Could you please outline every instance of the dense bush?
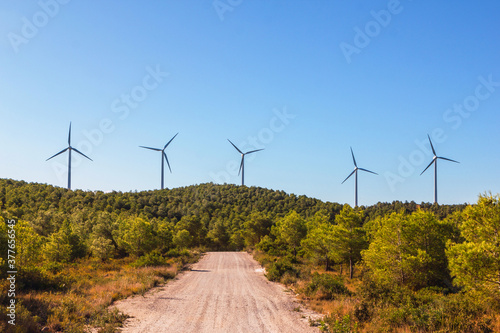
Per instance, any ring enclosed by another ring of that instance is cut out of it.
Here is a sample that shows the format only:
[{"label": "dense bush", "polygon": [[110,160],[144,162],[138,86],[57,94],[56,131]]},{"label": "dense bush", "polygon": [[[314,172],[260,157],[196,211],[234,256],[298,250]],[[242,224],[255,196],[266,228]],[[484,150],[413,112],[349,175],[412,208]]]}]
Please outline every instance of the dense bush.
[{"label": "dense bush", "polygon": [[180,250],[178,248],[174,248],[170,250],[165,254],[165,257],[174,258],[176,258],[184,256],[188,257],[190,256],[190,252],[186,249]]},{"label": "dense bush", "polygon": [[268,269],[266,275],[269,280],[274,281],[280,281],[283,276],[284,276],[286,272],[289,276],[297,276],[299,272],[292,263],[292,261],[288,258],[282,258],[271,264]]},{"label": "dense bush", "polygon": [[162,256],[160,252],[156,250],[146,254],[142,256],[133,263],[132,264],[133,267],[140,267],[155,266],[159,266],[164,265],[167,263],[166,259]]},{"label": "dense bush", "polygon": [[71,281],[64,277],[52,274],[49,274],[49,270],[43,269],[39,267],[27,267],[25,268],[19,269],[18,273],[16,277],[16,281],[17,287],[21,290],[43,290],[60,291],[65,289]]},{"label": "dense bush", "polygon": [[312,276],[311,282],[307,285],[306,290],[306,295],[311,296],[315,295],[321,299],[332,300],[338,295],[349,295],[350,291],[346,288],[343,282],[341,277],[334,277],[328,273],[322,274],[315,272]]},{"label": "dense bush", "polygon": [[331,316],[326,316],[324,320],[323,331],[334,333],[357,333],[359,332],[358,328],[358,324],[350,315],[346,315],[340,318],[335,318],[335,316],[329,315]]}]

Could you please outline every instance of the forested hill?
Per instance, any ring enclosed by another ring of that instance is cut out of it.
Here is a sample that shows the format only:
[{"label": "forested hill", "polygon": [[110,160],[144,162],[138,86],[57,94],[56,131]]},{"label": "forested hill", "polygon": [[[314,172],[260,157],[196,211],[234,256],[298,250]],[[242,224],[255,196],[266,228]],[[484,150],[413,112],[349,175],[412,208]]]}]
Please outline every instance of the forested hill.
[{"label": "forested hill", "polygon": [[[211,183],[172,189],[137,192],[129,192],[73,191],[54,186],[0,178],[0,211],[4,218],[17,218],[28,222],[39,235],[48,236],[58,231],[66,220],[72,230],[77,233],[84,243],[90,237],[95,236],[95,230],[106,229],[102,236],[112,240],[115,245],[116,228],[127,219],[141,218],[157,228],[158,224],[167,225],[172,234],[183,228],[195,234],[199,244],[191,244],[212,247],[215,241],[206,238],[216,238],[217,248],[242,248],[244,242],[240,233],[245,222],[250,218],[259,220],[262,225],[268,231],[275,220],[294,210],[304,218],[309,218],[319,211],[325,212],[332,223],[342,208],[342,204],[325,202],[315,199],[262,188],[231,185],[218,185]],[[431,210],[441,218],[456,210],[460,210],[465,206],[435,206],[428,204],[393,202],[364,207],[366,220],[396,211],[414,212],[420,207]]]},{"label": "forested hill", "polygon": [[101,212],[106,212],[114,214],[137,215],[147,219],[169,220],[174,222],[178,221],[184,216],[196,215],[206,220],[210,220],[214,218],[235,219],[245,217],[256,211],[260,212],[271,217],[282,216],[293,209],[305,217],[313,216],[318,210],[325,210],[334,213],[340,211],[343,205],[327,203],[304,196],[289,195],[282,191],[276,191],[254,187],[244,187],[233,185],[216,185],[211,183],[172,189],[136,192],[118,192],[84,191],[78,190],[74,191],[48,185],[1,179],[0,184],[0,210],[9,211],[14,217],[31,220],[39,218],[43,215],[62,214],[68,216],[77,213],[91,214]]},{"label": "forested hill", "polygon": [[[168,220],[175,223],[185,216],[196,215],[207,223],[214,219],[223,219],[227,220],[242,219],[257,211],[272,219],[283,216],[293,210],[307,218],[322,210],[329,213],[332,222],[342,208],[342,204],[326,202],[316,199],[263,188],[232,185],[218,185],[210,183],[172,189],[136,192],[113,192],[70,190],[49,185],[4,179],[0,179],[0,210],[7,212],[13,217],[28,220],[35,224],[43,221],[45,226],[75,215],[82,215],[88,219],[92,219],[94,215],[103,212],[119,215],[135,215],[148,219]],[[394,212],[404,211],[411,213],[419,208],[431,210],[442,219],[454,211],[463,209],[466,205],[443,205],[437,206],[426,203],[404,202],[396,201],[392,203],[381,203],[363,208],[368,219]],[[54,230],[44,230],[49,233]]]}]

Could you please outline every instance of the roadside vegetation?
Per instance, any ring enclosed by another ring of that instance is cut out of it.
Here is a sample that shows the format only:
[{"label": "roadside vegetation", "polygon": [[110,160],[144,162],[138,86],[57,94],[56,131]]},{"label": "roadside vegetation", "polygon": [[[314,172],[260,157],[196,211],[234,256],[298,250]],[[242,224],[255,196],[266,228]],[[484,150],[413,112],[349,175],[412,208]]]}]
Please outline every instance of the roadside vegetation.
[{"label": "roadside vegetation", "polygon": [[[107,309],[115,301],[136,294],[142,294],[150,288],[164,283],[175,276],[179,269],[178,263],[168,264],[158,267],[134,267],[129,257],[125,259],[112,259],[103,263],[92,260],[79,260],[71,264],[63,264],[56,270],[50,270],[45,267],[39,269],[31,268],[23,271],[18,276],[18,287],[21,291],[17,294],[16,317],[16,326],[5,324],[10,318],[5,317],[5,310],[1,315],[3,322],[0,326],[0,331],[7,332],[78,332],[90,331],[91,328],[97,328],[101,332],[114,332],[116,327],[120,326],[126,318],[123,314]],[[4,304],[8,295],[2,291],[0,299]],[[3,281],[0,288],[7,288]]]},{"label": "roadside vegetation", "polygon": [[266,268],[268,279],[286,284],[297,293],[304,304],[325,315],[323,320],[310,323],[319,326],[325,332],[500,332],[500,196],[485,195],[479,198],[477,204],[461,208],[441,219],[431,210],[418,209],[412,212],[401,210],[385,214],[369,219],[362,209],[353,209],[346,205],[331,222],[326,212],[320,211],[311,218],[304,218],[293,212],[278,220],[270,230],[255,246],[255,256]]},{"label": "roadside vegetation", "polygon": [[[206,184],[170,190],[121,193],[72,191],[47,185],[0,179],[0,218],[16,220],[17,312],[15,329],[7,324],[4,310],[0,315],[0,332],[86,332],[91,331],[112,332],[125,320],[124,316],[108,307],[116,300],[141,293],[172,278],[189,263],[196,261],[201,253],[208,250],[249,250],[265,266],[268,278],[285,284],[299,294],[303,302],[326,315],[322,321],[310,322],[328,332],[500,332],[500,205],[498,196],[482,195],[475,205],[437,205],[409,202],[379,203],[373,206],[357,208],[255,187]],[[7,226],[0,222],[0,304],[7,307]]]}]

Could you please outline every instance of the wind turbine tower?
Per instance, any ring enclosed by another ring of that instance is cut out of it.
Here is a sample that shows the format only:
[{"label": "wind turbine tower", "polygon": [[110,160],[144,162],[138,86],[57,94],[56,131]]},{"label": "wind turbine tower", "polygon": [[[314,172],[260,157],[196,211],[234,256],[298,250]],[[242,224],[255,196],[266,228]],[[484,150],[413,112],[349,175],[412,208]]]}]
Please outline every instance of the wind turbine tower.
[{"label": "wind turbine tower", "polygon": [[428,166],[424,169],[420,175],[422,175],[434,162],[434,169],[435,173],[434,178],[434,202],[436,205],[438,200],[437,189],[437,160],[440,159],[449,161],[457,163],[459,163],[460,162],[454,160],[443,157],[437,156],[431,140],[429,134],[428,137],[431,147],[432,151],[434,155],[432,160]]},{"label": "wind turbine tower", "polygon": [[241,175],[241,184],[243,187],[244,183],[244,159],[246,155],[254,153],[265,149],[260,149],[249,151],[244,153],[233,143],[228,139],[228,140],[233,146],[241,155],[241,161],[238,175],[242,174]]},{"label": "wind turbine tower", "polygon": [[358,168],[357,165],[353,152],[352,147],[351,148],[351,152],[353,160],[353,162],[355,167],[353,171],[347,177],[342,183],[342,184],[346,181],[354,174],[355,176],[355,207],[358,207],[358,170],[359,170],[371,173],[377,175],[379,175],[378,174],[372,171],[362,168]]},{"label": "wind turbine tower", "polygon": [[179,133],[178,132],[175,136],[170,139],[164,147],[163,149],[159,148],[155,148],[143,146],[139,146],[139,147],[152,150],[161,152],[161,188],[163,191],[164,187],[164,161],[166,161],[170,171],[171,174],[172,172],[167,156],[165,152],[166,149],[173,140]]},{"label": "wind turbine tower", "polygon": [[71,154],[73,150],[77,153],[92,161],[90,158],[75,148],[71,146],[71,123],[70,121],[68,140],[68,147],[59,152],[46,160],[47,161],[67,151],[69,152],[68,157],[68,185],[67,187],[70,191],[71,187],[71,163],[72,157],[71,159]]}]

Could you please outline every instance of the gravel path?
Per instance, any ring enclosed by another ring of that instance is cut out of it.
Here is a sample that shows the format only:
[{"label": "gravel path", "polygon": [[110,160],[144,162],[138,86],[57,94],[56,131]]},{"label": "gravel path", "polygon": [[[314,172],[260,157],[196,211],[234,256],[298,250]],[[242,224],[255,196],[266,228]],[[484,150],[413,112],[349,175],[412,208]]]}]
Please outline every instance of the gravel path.
[{"label": "gravel path", "polygon": [[243,252],[213,252],[206,255],[188,271],[183,273],[175,280],[162,287],[153,289],[144,296],[136,296],[116,303],[117,309],[133,317],[126,322],[123,332],[171,332],[188,333],[243,332],[297,333],[320,332],[317,328],[309,327],[308,317],[318,318],[317,314],[300,307],[300,312],[294,311],[299,305],[292,296],[281,285],[267,281],[260,265],[248,254]]}]

